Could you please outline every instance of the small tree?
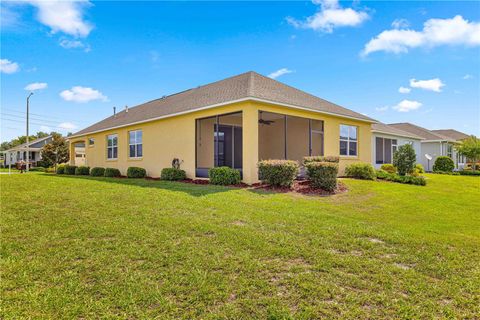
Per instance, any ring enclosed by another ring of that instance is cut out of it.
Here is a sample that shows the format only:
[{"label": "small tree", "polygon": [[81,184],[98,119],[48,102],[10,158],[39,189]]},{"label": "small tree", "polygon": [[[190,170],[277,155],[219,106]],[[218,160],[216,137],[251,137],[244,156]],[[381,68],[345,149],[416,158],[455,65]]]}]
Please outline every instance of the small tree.
[{"label": "small tree", "polygon": [[400,146],[394,154],[393,159],[393,164],[397,169],[399,175],[404,176],[408,173],[410,173],[413,171],[416,161],[416,155],[412,145],[408,144]]},{"label": "small tree", "polygon": [[69,158],[69,152],[68,143],[62,135],[58,133],[52,133],[52,142],[43,146],[41,153],[42,159],[49,166],[55,166],[60,163],[68,162]]},{"label": "small tree", "polygon": [[472,135],[457,146],[456,147],[457,152],[464,156],[469,160],[473,162],[473,170],[476,170],[476,163],[480,158],[480,139]]}]

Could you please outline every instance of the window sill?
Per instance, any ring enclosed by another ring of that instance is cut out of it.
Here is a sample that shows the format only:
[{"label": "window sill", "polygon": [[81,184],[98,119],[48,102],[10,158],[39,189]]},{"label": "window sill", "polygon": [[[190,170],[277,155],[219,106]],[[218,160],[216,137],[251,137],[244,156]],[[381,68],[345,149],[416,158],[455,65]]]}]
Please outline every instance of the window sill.
[{"label": "window sill", "polygon": [[119,158],[109,159],[107,157],[106,161],[109,162],[116,162],[118,159]]},{"label": "window sill", "polygon": [[130,157],[126,160],[129,161],[142,161],[143,159],[143,157]]},{"label": "window sill", "polygon": [[360,158],[357,156],[339,156],[340,160],[352,160]]}]

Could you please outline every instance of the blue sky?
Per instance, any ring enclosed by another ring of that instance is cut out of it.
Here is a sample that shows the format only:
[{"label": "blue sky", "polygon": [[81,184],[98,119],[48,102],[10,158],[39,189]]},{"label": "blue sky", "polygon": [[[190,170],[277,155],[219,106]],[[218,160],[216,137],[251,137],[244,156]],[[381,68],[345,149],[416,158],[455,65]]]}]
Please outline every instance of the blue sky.
[{"label": "blue sky", "polygon": [[27,86],[35,92],[31,99],[32,130],[76,131],[112,114],[112,107],[132,106],[172,93],[252,70],[267,75],[277,76],[278,80],[384,122],[411,122],[431,129],[452,128],[471,134],[480,135],[480,2],[418,2],[337,2],[333,0],[308,2],[88,2],[2,1],[1,57],[1,141],[24,134],[25,100],[28,93]]}]

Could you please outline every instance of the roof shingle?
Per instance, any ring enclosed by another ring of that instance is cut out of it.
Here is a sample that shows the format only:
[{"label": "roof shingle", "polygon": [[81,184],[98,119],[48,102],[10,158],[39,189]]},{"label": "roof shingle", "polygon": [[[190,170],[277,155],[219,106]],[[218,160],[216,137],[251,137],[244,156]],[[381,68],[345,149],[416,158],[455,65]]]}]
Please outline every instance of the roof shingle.
[{"label": "roof shingle", "polygon": [[389,134],[397,136],[413,138],[414,139],[423,139],[423,138],[419,136],[414,134],[386,124],[382,123],[376,123],[372,124],[372,132],[377,132]]},{"label": "roof shingle", "polygon": [[426,140],[430,140],[451,141],[455,141],[455,140],[442,135],[431,131],[431,130],[426,129],[410,123],[392,123],[394,124],[389,124],[389,126],[411,133],[420,137]]},{"label": "roof shingle", "polygon": [[443,129],[439,130],[432,130],[432,132],[448,137],[457,141],[458,141],[469,138],[470,136],[466,134],[453,129]]},{"label": "roof shingle", "polygon": [[195,88],[187,90],[145,103],[128,109],[128,113],[124,110],[78,132],[72,136],[77,136],[142,122],[183,113],[191,112],[195,110],[228,103],[240,100],[255,99],[265,100],[270,102],[295,106],[319,112],[337,115],[369,122],[377,121],[361,114],[345,108],[284,84],[254,72],[248,72]]}]

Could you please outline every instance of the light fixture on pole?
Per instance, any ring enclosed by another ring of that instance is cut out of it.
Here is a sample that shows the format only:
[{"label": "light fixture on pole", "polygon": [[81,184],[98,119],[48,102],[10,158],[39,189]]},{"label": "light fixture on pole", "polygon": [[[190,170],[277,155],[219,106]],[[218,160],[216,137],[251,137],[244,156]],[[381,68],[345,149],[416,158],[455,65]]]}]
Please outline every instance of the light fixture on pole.
[{"label": "light fixture on pole", "polygon": [[34,94],[31,91],[27,98],[27,102],[26,119],[26,145],[27,153],[26,170],[28,173],[29,169],[29,162],[30,158],[29,151],[29,101],[30,97]]}]

